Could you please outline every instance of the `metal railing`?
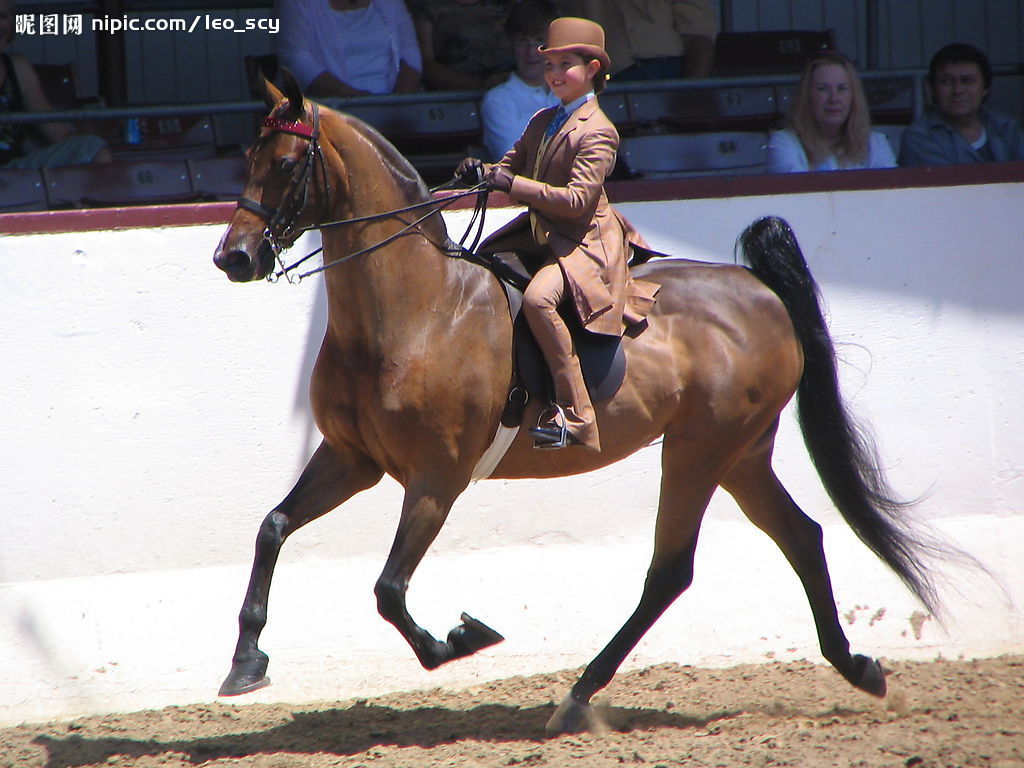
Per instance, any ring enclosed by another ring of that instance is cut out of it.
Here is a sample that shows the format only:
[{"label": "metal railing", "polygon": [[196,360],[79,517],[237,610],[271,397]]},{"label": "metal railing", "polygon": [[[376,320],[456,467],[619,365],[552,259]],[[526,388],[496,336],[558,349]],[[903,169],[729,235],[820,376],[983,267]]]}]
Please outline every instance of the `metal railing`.
[{"label": "metal railing", "polygon": [[[101,107],[43,112],[21,112],[4,114],[0,119],[7,123],[33,123],[63,121],[69,122],[140,117],[157,117],[204,114],[215,115],[265,111],[266,107],[262,101],[247,100],[110,107]],[[608,94],[625,94],[657,90],[685,90],[795,84],[798,80],[797,75],[775,75],[771,76],[741,76],[721,78],[610,83],[607,90]],[[480,101],[483,91],[423,91],[409,94],[372,95],[348,98],[330,98],[322,100],[326,105],[344,111],[346,107],[472,101]],[[861,73],[862,80],[914,78],[916,93],[927,71],[917,69],[908,69]],[[1020,74],[1024,66],[1014,67],[1013,74]]]},{"label": "metal railing", "polygon": [[[101,107],[43,112],[3,113],[0,122],[21,124],[51,122],[72,122],[143,117],[161,117],[187,115],[219,115],[264,112],[267,106],[260,100],[229,101]],[[716,89],[764,86],[792,86],[799,81],[797,74],[776,75],[731,76],[726,78],[688,79],[651,81],[611,82],[606,90],[608,94],[627,94],[657,91]],[[325,105],[344,111],[349,108],[385,105],[407,105],[428,103],[478,101],[483,97],[483,91],[423,91],[418,93],[377,95],[343,98],[329,98],[321,100]],[[870,71],[858,73],[864,82],[908,79],[912,81],[912,110],[915,117],[920,116],[924,108],[924,83],[927,76],[927,69],[916,68]],[[1024,76],[1024,63],[993,66],[993,74],[997,76]]]}]

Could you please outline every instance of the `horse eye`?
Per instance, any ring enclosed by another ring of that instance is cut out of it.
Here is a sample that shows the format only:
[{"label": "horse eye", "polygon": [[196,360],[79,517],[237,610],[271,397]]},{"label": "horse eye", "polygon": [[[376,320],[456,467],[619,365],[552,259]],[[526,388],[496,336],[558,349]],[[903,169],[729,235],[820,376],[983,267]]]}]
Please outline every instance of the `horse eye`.
[{"label": "horse eye", "polygon": [[297,163],[296,159],[286,157],[279,160],[279,165],[280,169],[285,172],[290,172],[296,167]]}]

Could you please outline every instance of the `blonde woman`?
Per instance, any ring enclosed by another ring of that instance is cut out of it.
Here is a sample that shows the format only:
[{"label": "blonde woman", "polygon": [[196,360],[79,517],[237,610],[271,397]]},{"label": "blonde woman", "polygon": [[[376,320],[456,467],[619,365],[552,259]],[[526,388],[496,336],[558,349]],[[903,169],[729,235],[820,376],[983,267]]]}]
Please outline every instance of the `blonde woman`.
[{"label": "blonde woman", "polygon": [[790,118],[790,128],[772,134],[768,149],[769,171],[775,173],[895,167],[896,163],[893,152],[884,134],[872,131],[867,101],[862,85],[850,60],[840,53],[828,51],[813,56],[805,66],[800,79]]}]

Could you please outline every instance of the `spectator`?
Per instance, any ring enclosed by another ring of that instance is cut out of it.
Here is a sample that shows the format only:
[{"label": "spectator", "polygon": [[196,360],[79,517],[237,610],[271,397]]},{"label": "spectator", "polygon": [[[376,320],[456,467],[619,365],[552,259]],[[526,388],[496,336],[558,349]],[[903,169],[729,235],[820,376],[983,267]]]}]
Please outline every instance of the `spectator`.
[{"label": "spectator", "polygon": [[769,172],[792,172],[895,167],[896,161],[885,134],[871,130],[870,114],[866,97],[859,78],[850,60],[840,53],[828,51],[816,54],[804,65],[790,116],[790,128],[772,133],[768,148]]},{"label": "spectator", "polygon": [[279,53],[282,65],[291,70],[307,93],[318,98],[417,91],[420,87],[422,63],[411,19],[402,0],[277,0],[276,13],[280,19]]},{"label": "spectator", "polygon": [[502,28],[513,4],[512,0],[408,0],[423,57],[423,74],[426,88],[438,90],[478,90],[490,88],[504,81],[515,66],[511,43],[496,33]]},{"label": "spectator", "polygon": [[507,81],[489,90],[482,98],[483,140],[493,162],[501,159],[521,135],[529,120],[537,111],[558,104],[559,100],[548,87],[544,76],[545,58],[538,48],[545,43],[547,26],[558,15],[550,0],[521,0],[510,11],[504,29],[506,37],[511,41],[517,66]]},{"label": "spectator", "polygon": [[983,105],[990,91],[992,80],[991,67],[986,54],[970,44],[954,43],[941,48],[931,59],[928,78],[934,108],[906,129],[902,137],[899,161],[901,166],[917,166],[1019,160],[1024,160],[1024,132],[1019,122],[1007,115],[989,109]]},{"label": "spectator", "polygon": [[[43,123],[36,126],[46,145],[32,150],[28,145],[29,133],[27,124],[4,123],[0,120],[0,167],[23,168],[39,168],[97,161],[108,161],[112,158],[104,141],[95,135],[75,135],[66,123]],[[23,55],[6,52],[15,37],[15,13],[13,0],[0,0],[0,114],[21,111],[45,112],[53,109],[43,90],[36,70]]]},{"label": "spectator", "polygon": [[589,18],[603,25],[608,34],[608,50],[613,63],[612,76],[619,80],[645,80],[690,77],[709,77],[712,72],[715,39],[719,24],[710,0],[561,0],[560,7],[564,13]]}]

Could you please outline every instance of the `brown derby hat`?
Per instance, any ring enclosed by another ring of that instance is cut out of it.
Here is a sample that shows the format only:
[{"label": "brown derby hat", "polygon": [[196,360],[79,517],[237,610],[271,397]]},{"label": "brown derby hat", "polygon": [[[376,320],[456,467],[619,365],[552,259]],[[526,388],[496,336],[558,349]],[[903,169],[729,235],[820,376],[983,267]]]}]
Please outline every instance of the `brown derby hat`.
[{"label": "brown derby hat", "polygon": [[602,26],[590,20],[574,17],[560,17],[550,23],[547,33],[547,43],[538,49],[544,54],[566,51],[576,51],[592,56],[601,62],[605,71],[609,70],[611,65],[610,58],[605,50],[605,36]]}]

